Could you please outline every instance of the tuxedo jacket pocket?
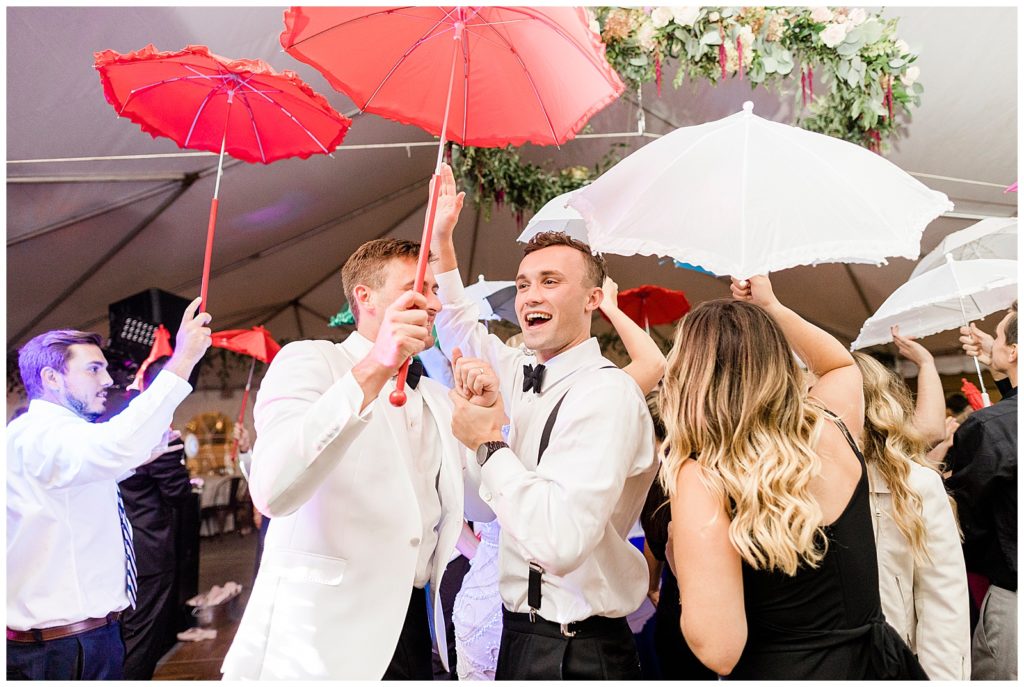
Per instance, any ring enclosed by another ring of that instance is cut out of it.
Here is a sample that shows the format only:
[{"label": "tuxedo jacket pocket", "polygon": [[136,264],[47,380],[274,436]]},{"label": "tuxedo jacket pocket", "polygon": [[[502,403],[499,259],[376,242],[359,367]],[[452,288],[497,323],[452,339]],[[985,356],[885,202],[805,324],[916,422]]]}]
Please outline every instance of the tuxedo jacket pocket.
[{"label": "tuxedo jacket pocket", "polygon": [[283,580],[298,582],[309,582],[338,587],[342,580],[347,566],[347,560],[313,553],[284,549],[286,550],[265,550],[261,564],[261,573],[264,567],[269,568],[269,572]]}]

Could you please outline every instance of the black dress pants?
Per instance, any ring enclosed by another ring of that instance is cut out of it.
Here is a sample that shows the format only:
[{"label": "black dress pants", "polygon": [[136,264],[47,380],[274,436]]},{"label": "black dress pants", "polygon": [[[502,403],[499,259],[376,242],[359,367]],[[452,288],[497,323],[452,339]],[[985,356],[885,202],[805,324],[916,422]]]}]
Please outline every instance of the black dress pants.
[{"label": "black dress pants", "polygon": [[625,618],[594,617],[572,625],[573,637],[563,636],[560,625],[537,617],[536,622],[531,622],[526,614],[512,613],[503,608],[503,627],[495,678],[499,680],[640,680],[641,671],[634,637]]},{"label": "black dress pants", "polygon": [[126,609],[121,618],[122,632],[125,648],[124,678],[128,680],[151,680],[158,661],[175,642],[173,623],[175,611],[174,584],[175,570],[139,577],[137,602],[135,608]]},{"label": "black dress pants", "polygon": [[403,627],[392,659],[382,679],[387,680],[433,680],[432,657],[432,646],[427,613],[426,590],[413,587]]}]

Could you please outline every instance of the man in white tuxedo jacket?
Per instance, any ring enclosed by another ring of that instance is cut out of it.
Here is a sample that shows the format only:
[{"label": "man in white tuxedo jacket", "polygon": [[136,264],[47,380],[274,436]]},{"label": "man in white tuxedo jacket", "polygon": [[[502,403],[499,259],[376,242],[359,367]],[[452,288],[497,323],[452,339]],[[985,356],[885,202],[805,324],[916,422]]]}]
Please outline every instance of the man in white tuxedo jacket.
[{"label": "man in white tuxedo jacket", "polygon": [[431,679],[431,649],[424,588],[430,582],[439,655],[447,666],[447,653],[438,586],[461,529],[465,502],[470,519],[490,520],[494,516],[472,491],[465,496],[462,476],[465,450],[452,436],[450,403],[445,387],[424,377],[414,389],[407,385],[408,402],[402,407],[393,407],[387,398],[395,386],[394,376],[404,360],[432,345],[433,316],[441,309],[432,272],[427,269],[425,296],[413,291],[418,244],[391,238],[367,242],[350,257],[342,271],[343,286],[357,318],[357,330],[343,343],[300,341],[284,346],[270,366],[257,398],[254,414],[257,435],[250,477],[250,492],[257,509],[272,518],[259,571],[246,611],[222,668],[225,679]]}]

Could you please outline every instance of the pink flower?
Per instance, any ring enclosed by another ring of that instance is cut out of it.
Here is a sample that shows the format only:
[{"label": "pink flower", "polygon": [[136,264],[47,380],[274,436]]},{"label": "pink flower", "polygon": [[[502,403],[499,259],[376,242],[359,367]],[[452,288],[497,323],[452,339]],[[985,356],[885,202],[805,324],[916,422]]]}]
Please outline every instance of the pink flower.
[{"label": "pink flower", "polygon": [[833,16],[832,12],[828,7],[821,6],[813,8],[809,17],[816,23],[825,23],[831,20]]},{"label": "pink flower", "polygon": [[861,8],[856,8],[851,10],[848,16],[848,20],[855,26],[862,24],[867,18],[867,14],[865,10]]}]

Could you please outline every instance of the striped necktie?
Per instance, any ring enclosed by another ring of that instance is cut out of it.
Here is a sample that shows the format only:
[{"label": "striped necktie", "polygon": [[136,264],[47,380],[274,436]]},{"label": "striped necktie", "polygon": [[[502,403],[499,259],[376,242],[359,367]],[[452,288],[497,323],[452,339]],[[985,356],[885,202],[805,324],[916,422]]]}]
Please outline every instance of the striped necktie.
[{"label": "striped necktie", "polygon": [[135,609],[137,594],[137,570],[133,544],[132,529],[127,517],[121,492],[117,487],[118,505],[122,537],[125,553],[126,581],[126,593],[131,607]]}]

